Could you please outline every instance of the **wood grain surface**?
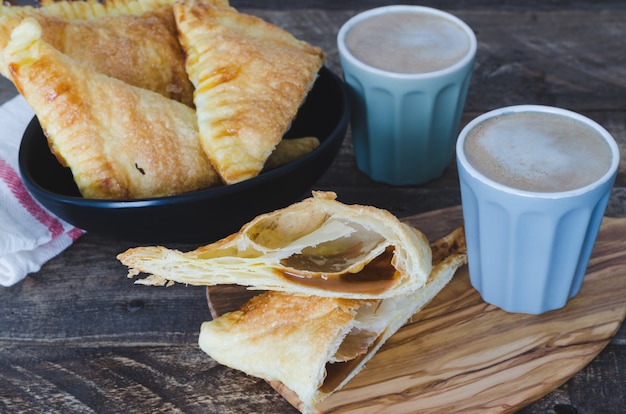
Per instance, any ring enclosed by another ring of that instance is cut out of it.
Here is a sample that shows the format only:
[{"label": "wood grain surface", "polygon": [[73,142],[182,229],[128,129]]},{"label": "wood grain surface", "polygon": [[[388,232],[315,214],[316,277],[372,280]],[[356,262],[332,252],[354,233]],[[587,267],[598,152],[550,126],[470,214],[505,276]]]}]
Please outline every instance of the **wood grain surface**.
[{"label": "wood grain surface", "polygon": [[[514,412],[554,390],[584,367],[607,345],[626,317],[626,279],[624,275],[626,252],[621,248],[622,236],[626,231],[626,219],[606,218],[603,223],[581,291],[562,309],[537,316],[507,313],[484,302],[470,284],[467,267],[461,268],[452,280],[428,306],[418,313],[384,345],[363,371],[342,389],[318,405],[320,413],[505,413]],[[432,241],[461,224],[461,208],[454,207],[404,219],[428,235]],[[235,309],[256,293],[239,286],[219,286],[207,288],[208,305],[214,317]],[[273,387],[294,405],[298,406],[297,397],[280,383],[271,383]]]},{"label": "wood grain surface", "polygon": [[[0,413],[129,413],[238,414],[243,413],[294,414],[298,412],[265,382],[217,364],[200,351],[197,344],[200,323],[211,318],[203,289],[177,285],[167,289],[135,286],[114,256],[136,244],[89,233],[24,281],[9,288],[0,288]],[[462,123],[499,106],[529,103],[556,105],[587,115],[607,128],[626,155],[626,3],[622,0],[408,0],[404,3],[437,7],[457,15],[473,28],[478,38],[478,52]],[[356,168],[350,132],[330,169],[316,184],[314,189],[335,191],[342,202],[367,204],[386,209],[399,217],[409,217],[461,204],[455,163],[438,179],[419,187],[393,187],[373,182]],[[626,412],[626,325],[622,327],[603,351],[564,384],[537,401],[518,410],[517,414],[621,414]],[[298,37],[325,49],[328,68],[340,74],[335,38],[340,25],[359,11],[395,2],[383,0],[231,0],[232,5],[282,26]],[[611,217],[626,217],[626,162],[622,162],[606,214]],[[16,90],[6,79],[0,78],[0,103],[16,95]],[[198,246],[180,244],[167,247],[190,250]],[[624,243],[616,241],[615,251]]]}]

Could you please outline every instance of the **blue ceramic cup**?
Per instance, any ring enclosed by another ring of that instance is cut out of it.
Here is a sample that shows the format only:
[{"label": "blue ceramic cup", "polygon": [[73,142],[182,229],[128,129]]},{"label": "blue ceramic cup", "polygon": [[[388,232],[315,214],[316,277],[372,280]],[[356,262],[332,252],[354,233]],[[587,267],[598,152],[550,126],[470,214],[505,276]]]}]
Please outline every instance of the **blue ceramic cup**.
[{"label": "blue ceramic cup", "polygon": [[482,115],[470,122],[460,133],[456,148],[468,258],[470,281],[485,301],[509,312],[539,314],[562,307],[579,292],[619,166],[620,156],[617,144],[605,129],[590,119],[573,112],[557,108],[533,105],[524,105],[498,109]]},{"label": "blue ceramic cup", "polygon": [[461,19],[440,10],[419,6],[397,5],[371,9],[349,19],[341,28],[337,37],[339,55],[345,81],[349,87],[352,106],[351,130],[357,166],[374,181],[395,185],[419,185],[439,177],[452,160],[461,117],[472,72],[477,43],[473,32]]}]

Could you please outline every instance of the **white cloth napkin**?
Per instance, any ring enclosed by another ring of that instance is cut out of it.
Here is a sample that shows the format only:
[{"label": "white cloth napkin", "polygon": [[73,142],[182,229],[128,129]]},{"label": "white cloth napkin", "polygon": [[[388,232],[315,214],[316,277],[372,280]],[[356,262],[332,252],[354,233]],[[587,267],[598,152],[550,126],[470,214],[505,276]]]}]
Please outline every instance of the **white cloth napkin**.
[{"label": "white cloth napkin", "polygon": [[35,114],[22,97],[18,95],[0,107],[0,285],[10,286],[22,280],[27,274],[38,271],[43,264],[64,250],[83,234],[83,230],[74,227],[55,216],[33,199],[22,182],[18,167],[18,152],[22,136],[26,127]]}]

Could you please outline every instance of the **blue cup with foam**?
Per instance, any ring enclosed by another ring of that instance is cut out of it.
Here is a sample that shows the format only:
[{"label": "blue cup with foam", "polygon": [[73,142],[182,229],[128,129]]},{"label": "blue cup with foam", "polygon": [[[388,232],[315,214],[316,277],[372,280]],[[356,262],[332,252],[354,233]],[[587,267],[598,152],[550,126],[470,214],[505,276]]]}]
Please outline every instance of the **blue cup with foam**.
[{"label": "blue cup with foam", "polygon": [[349,88],[352,107],[351,134],[358,168],[375,181],[398,186],[419,185],[439,177],[452,161],[461,118],[472,73],[477,46],[475,35],[469,26],[453,15],[433,8],[405,5],[393,5],[368,10],[349,19],[341,28],[337,37],[338,50],[344,79]]},{"label": "blue cup with foam", "polygon": [[456,149],[467,249],[470,280],[485,301],[506,311],[516,313],[539,314],[564,307],[580,291],[620,162],[619,148],[609,132],[591,119],[565,109],[536,105],[521,105],[497,109],[482,115],[471,121],[460,133]]}]

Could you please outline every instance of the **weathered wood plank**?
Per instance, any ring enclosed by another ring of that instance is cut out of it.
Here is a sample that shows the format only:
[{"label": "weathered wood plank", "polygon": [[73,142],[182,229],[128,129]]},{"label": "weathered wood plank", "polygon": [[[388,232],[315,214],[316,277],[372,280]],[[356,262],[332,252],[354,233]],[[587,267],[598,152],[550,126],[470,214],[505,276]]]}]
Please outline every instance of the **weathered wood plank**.
[{"label": "weathered wood plank", "polygon": [[[206,412],[235,413],[245,412],[282,413],[296,412],[265,383],[217,365],[200,352],[196,345],[199,324],[210,316],[203,292],[191,287],[151,288],[134,285],[125,276],[126,271],[115,259],[115,255],[134,244],[88,234],[21,284],[0,290],[0,412]],[[626,3],[620,0],[584,1],[425,0],[408,2],[449,10],[468,22],[478,34],[479,48],[463,123],[492,108],[511,104],[530,103],[557,105],[578,111],[600,122],[615,136],[624,152],[626,147],[626,57],[623,53],[626,34]],[[441,178],[421,187],[396,188],[373,183],[356,169],[349,135],[330,171],[319,180],[315,188],[337,191],[341,201],[377,205],[403,217],[460,204],[454,162]],[[584,369],[557,390],[523,410],[521,414],[556,413],[622,413],[626,394],[626,329],[623,325],[608,347]],[[340,72],[335,42],[336,33],[343,22],[358,11],[391,2],[379,0],[272,0],[261,2],[250,0],[231,0],[232,5],[265,18],[326,49],[330,69]],[[626,166],[621,166],[607,215],[626,217]],[[0,78],[0,103],[17,93],[9,82]]]},{"label": "weathered wood plank", "polygon": [[283,413],[298,412],[262,380],[246,376],[217,364],[211,360],[194,345],[179,346],[93,348],[23,347],[0,353],[0,411],[4,413],[122,413],[239,413],[244,412]]},{"label": "weathered wood plank", "polygon": [[156,344],[188,344],[195,341],[194,335],[202,321],[210,317],[203,296],[184,286],[175,286],[171,288],[148,288],[134,285],[132,280],[126,278],[126,269],[115,259],[116,255],[125,249],[124,244],[88,233],[77,241],[73,247],[47,263],[39,273],[28,277],[23,282],[0,291],[3,299],[0,303],[0,346],[25,346],[37,344],[45,346],[116,346],[122,343],[139,345]]}]

